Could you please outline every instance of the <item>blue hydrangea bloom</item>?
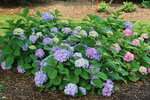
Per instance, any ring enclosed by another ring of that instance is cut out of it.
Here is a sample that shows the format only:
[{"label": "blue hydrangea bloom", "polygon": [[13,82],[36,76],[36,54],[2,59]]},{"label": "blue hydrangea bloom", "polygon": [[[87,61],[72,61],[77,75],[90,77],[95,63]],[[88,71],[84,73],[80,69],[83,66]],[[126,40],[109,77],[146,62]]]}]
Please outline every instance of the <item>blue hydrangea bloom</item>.
[{"label": "blue hydrangea bloom", "polygon": [[28,44],[26,42],[25,44],[22,49],[24,50],[22,51],[27,51],[28,49]]},{"label": "blue hydrangea bloom", "polygon": [[49,21],[53,20],[53,18],[52,14],[49,13],[49,12],[45,12],[47,13],[42,14],[42,20],[51,20]]},{"label": "blue hydrangea bloom", "polygon": [[77,92],[78,94],[78,89],[77,85],[70,83],[65,87],[64,92],[66,95],[75,96],[76,96]]},{"label": "blue hydrangea bloom", "polygon": [[86,89],[82,87],[79,87],[79,88],[84,96],[85,95],[88,93],[86,93]]},{"label": "blue hydrangea bloom", "polygon": [[44,38],[43,41],[43,45],[52,44],[53,43],[53,39],[49,38]]},{"label": "blue hydrangea bloom", "polygon": [[111,80],[107,80],[104,84],[103,82],[104,89],[103,87],[102,92],[103,96],[111,96],[112,93],[114,93],[114,86],[112,81]]},{"label": "blue hydrangea bloom", "polygon": [[133,28],[133,24],[130,22],[127,22],[123,23],[123,24],[126,29],[128,29],[132,30]]},{"label": "blue hydrangea bloom", "polygon": [[61,63],[67,61],[72,54],[71,52],[64,49],[60,49],[62,50],[57,50],[53,56],[54,56],[54,60],[55,59]]},{"label": "blue hydrangea bloom", "polygon": [[35,51],[35,55],[40,58],[43,58],[45,54],[46,53],[42,50],[44,49],[39,49]]},{"label": "blue hydrangea bloom", "polygon": [[19,66],[17,67],[18,73],[25,73],[26,71],[26,70],[21,68],[21,66]]},{"label": "blue hydrangea bloom", "polygon": [[101,59],[100,53],[94,48],[88,48],[86,51],[86,56],[89,58],[99,60]]},{"label": "blue hydrangea bloom", "polygon": [[19,39],[22,40],[26,40],[26,36],[23,34],[21,35],[20,35]]},{"label": "blue hydrangea bloom", "polygon": [[37,87],[38,86],[44,85],[42,84],[45,83],[48,79],[48,78],[45,72],[44,72],[40,70],[40,71],[37,72],[36,71],[34,80]]},{"label": "blue hydrangea bloom", "polygon": [[55,46],[53,47],[52,47],[51,51],[55,51],[60,50],[60,47],[59,46]]},{"label": "blue hydrangea bloom", "polygon": [[29,39],[33,44],[37,41],[38,37],[39,36],[34,35],[30,35],[29,38]]},{"label": "blue hydrangea bloom", "polygon": [[4,60],[1,64],[2,69],[4,70],[8,70],[12,68],[12,66],[10,66],[6,67],[5,62]]},{"label": "blue hydrangea bloom", "polygon": [[54,27],[50,29],[50,32],[58,32],[58,28],[56,27]]}]

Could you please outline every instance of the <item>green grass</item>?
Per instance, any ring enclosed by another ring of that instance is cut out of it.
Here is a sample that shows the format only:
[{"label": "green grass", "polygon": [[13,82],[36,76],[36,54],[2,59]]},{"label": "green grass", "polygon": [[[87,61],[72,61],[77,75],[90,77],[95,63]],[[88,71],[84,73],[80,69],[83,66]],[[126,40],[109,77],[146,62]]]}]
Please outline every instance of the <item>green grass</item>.
[{"label": "green grass", "polygon": [[[7,30],[7,27],[9,27],[8,22],[7,24],[6,20],[17,19],[20,17],[16,15],[0,15],[0,36],[4,36]],[[79,19],[64,19],[61,21],[65,21],[65,22],[69,21],[75,23],[79,23],[83,21]],[[140,22],[143,24],[147,24],[150,25],[150,21],[137,21],[134,25],[136,27],[138,24]]]}]

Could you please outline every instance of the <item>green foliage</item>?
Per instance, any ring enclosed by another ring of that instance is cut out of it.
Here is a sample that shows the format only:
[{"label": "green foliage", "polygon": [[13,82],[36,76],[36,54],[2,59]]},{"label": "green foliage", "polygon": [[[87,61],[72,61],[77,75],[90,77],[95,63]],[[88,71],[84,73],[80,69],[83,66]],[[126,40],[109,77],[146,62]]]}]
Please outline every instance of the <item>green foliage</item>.
[{"label": "green foliage", "polygon": [[31,3],[27,0],[16,0],[16,2],[20,5],[26,5]]},{"label": "green foliage", "polygon": [[134,4],[131,2],[125,1],[127,2],[123,2],[123,7],[121,9],[122,11],[127,12],[127,13],[137,11],[135,10],[139,7],[135,4]]},{"label": "green foliage", "polygon": [[104,12],[108,14],[110,14],[111,13],[109,4],[108,4],[104,1],[103,1],[99,3],[98,8],[99,13],[100,12]]},{"label": "green foliage", "polygon": [[150,8],[150,1],[143,0],[142,4],[141,2],[143,8]]}]

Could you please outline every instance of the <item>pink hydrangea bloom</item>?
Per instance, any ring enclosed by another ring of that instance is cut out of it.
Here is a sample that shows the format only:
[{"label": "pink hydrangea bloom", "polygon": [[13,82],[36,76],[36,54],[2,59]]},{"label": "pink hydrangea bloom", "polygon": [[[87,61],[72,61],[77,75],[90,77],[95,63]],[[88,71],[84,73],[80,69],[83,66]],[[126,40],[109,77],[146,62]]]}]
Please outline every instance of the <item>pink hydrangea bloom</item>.
[{"label": "pink hydrangea bloom", "polygon": [[141,35],[142,38],[147,39],[148,39],[148,35],[149,34],[145,33]]},{"label": "pink hydrangea bloom", "polygon": [[140,41],[138,39],[134,39],[132,42],[132,45],[140,47]]},{"label": "pink hydrangea bloom", "polygon": [[124,55],[124,56],[123,60],[127,62],[133,61],[134,59],[134,55],[132,53],[128,52]]},{"label": "pink hydrangea bloom", "polygon": [[118,39],[119,42],[124,41],[124,40],[125,39],[122,38]]},{"label": "pink hydrangea bloom", "polygon": [[133,34],[133,31],[129,29],[125,29],[122,33],[127,34],[125,35],[129,36]]},{"label": "pink hydrangea bloom", "polygon": [[113,44],[118,52],[121,50],[121,46],[120,48],[119,44],[115,43],[116,44]]},{"label": "pink hydrangea bloom", "polygon": [[150,68],[147,68],[147,72],[150,73]]}]

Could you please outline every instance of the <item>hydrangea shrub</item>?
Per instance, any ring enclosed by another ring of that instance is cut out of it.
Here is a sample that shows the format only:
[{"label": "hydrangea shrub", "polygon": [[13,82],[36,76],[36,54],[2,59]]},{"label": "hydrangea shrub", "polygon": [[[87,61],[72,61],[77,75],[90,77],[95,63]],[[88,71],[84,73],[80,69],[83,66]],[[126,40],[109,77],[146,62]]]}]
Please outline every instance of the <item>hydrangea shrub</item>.
[{"label": "hydrangea shrub", "polygon": [[54,13],[46,12],[45,14],[41,14],[38,10],[35,15],[29,16],[29,9],[25,9],[22,14],[17,14],[23,17],[18,20],[11,20],[7,21],[10,25],[10,29],[5,37],[0,37],[1,51],[0,58],[1,66],[3,70],[8,70],[12,68],[16,68],[19,73],[24,73],[29,75],[33,74],[35,76],[34,80],[36,85],[42,89],[46,89],[57,90],[55,89],[64,90],[65,95],[76,96],[80,96],[88,94],[101,94],[104,96],[108,96],[112,95],[117,88],[114,82],[116,80],[120,80],[126,83],[129,80],[135,82],[139,79],[145,79],[150,71],[150,47],[149,36],[150,30],[145,31],[138,29],[134,29],[133,23],[129,22],[124,22],[119,18],[120,12],[112,13],[115,15],[112,17],[107,17],[105,20],[97,16],[93,15],[88,15],[89,19],[83,19],[83,23],[75,23],[62,21],[59,17],[60,15],[57,9]]}]

